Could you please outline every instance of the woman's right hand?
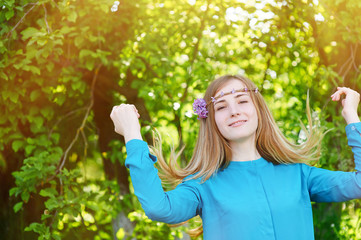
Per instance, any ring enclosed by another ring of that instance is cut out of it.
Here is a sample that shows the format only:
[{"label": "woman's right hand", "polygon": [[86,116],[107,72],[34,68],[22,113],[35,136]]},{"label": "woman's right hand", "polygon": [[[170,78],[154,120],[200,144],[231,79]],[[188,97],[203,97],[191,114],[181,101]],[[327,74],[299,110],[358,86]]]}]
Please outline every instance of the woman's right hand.
[{"label": "woman's right hand", "polygon": [[342,100],[342,107],[343,107],[342,111],[342,115],[348,124],[353,123],[360,122],[360,119],[357,112],[359,103],[360,101],[360,94],[354,90],[351,89],[346,87],[337,87],[337,91],[333,94],[332,93],[331,97],[333,101],[337,101],[341,100],[341,96],[345,94],[345,99]]},{"label": "woman's right hand", "polygon": [[114,123],[115,131],[116,132],[121,135],[125,137],[125,142],[127,142],[132,139],[138,139],[142,140],[141,134],[140,131],[140,124],[138,119],[140,116],[135,106],[131,104],[122,104],[120,105],[114,106],[110,115],[110,117]]}]

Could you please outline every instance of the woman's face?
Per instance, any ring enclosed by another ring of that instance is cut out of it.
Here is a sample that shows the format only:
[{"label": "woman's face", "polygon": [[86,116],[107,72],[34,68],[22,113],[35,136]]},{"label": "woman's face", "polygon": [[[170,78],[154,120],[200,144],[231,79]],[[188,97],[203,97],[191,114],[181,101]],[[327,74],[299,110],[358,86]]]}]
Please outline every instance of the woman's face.
[{"label": "woman's face", "polygon": [[[256,109],[254,104],[250,96],[250,92],[237,92],[218,98],[214,103],[215,117],[215,121],[218,128],[223,137],[230,142],[249,141],[255,141],[255,136],[258,125],[258,118]],[[236,90],[245,88],[245,86],[241,81],[234,79],[226,83],[214,96],[218,96],[221,92],[225,93],[230,92],[234,89]]]}]

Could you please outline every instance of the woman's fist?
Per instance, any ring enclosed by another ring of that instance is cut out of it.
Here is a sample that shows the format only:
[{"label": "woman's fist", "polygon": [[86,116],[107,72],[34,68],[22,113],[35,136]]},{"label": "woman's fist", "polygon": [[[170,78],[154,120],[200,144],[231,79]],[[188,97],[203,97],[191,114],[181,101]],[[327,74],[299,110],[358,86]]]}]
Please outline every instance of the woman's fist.
[{"label": "woman's fist", "polygon": [[121,135],[125,137],[125,142],[127,142],[132,139],[142,139],[140,131],[140,126],[138,118],[140,117],[137,110],[134,105],[130,104],[123,104],[115,106],[114,106],[110,115],[110,117],[114,123],[115,131],[116,132]]}]

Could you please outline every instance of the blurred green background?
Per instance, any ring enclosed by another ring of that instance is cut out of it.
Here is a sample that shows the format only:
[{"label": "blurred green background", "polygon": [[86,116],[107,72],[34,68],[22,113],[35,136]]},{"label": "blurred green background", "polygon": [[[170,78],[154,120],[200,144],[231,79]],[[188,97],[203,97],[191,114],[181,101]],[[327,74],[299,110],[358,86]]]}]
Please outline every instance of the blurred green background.
[{"label": "blurred green background", "polygon": [[[147,219],[134,195],[128,172],[123,165],[126,155],[123,139],[116,134],[109,116],[113,105],[127,102],[135,104],[141,116],[143,135],[150,145],[152,141],[151,131],[156,128],[163,136],[165,150],[169,155],[169,146],[187,146],[179,162],[184,165],[191,156],[198,128],[197,117],[193,115],[192,103],[195,98],[201,97],[210,81],[219,75],[228,74],[246,75],[260,87],[280,127],[289,139],[295,142],[303,141],[300,120],[307,125],[305,113],[307,91],[309,90],[313,118],[322,126],[333,130],[327,134],[322,144],[323,155],[317,166],[333,170],[353,171],[353,158],[345,136],[345,123],[341,116],[340,104],[329,100],[337,86],[348,86],[361,93],[361,1],[357,0],[155,0],[122,0],[118,2],[107,0],[40,0],[36,1],[18,0],[1,0],[0,5],[0,232],[1,239],[188,239],[186,230],[199,225],[195,220],[180,228],[171,228],[166,224],[151,221]],[[361,239],[360,199],[344,203],[313,204],[316,239]]]}]

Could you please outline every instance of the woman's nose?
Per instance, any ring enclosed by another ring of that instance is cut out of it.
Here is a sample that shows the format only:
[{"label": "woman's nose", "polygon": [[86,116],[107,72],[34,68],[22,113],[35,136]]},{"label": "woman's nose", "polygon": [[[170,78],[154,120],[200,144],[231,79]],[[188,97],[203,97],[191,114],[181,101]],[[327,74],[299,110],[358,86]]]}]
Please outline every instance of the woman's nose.
[{"label": "woman's nose", "polygon": [[240,113],[239,109],[236,104],[230,104],[229,108],[230,112],[230,114],[233,118],[233,116],[237,116],[241,114]]}]

